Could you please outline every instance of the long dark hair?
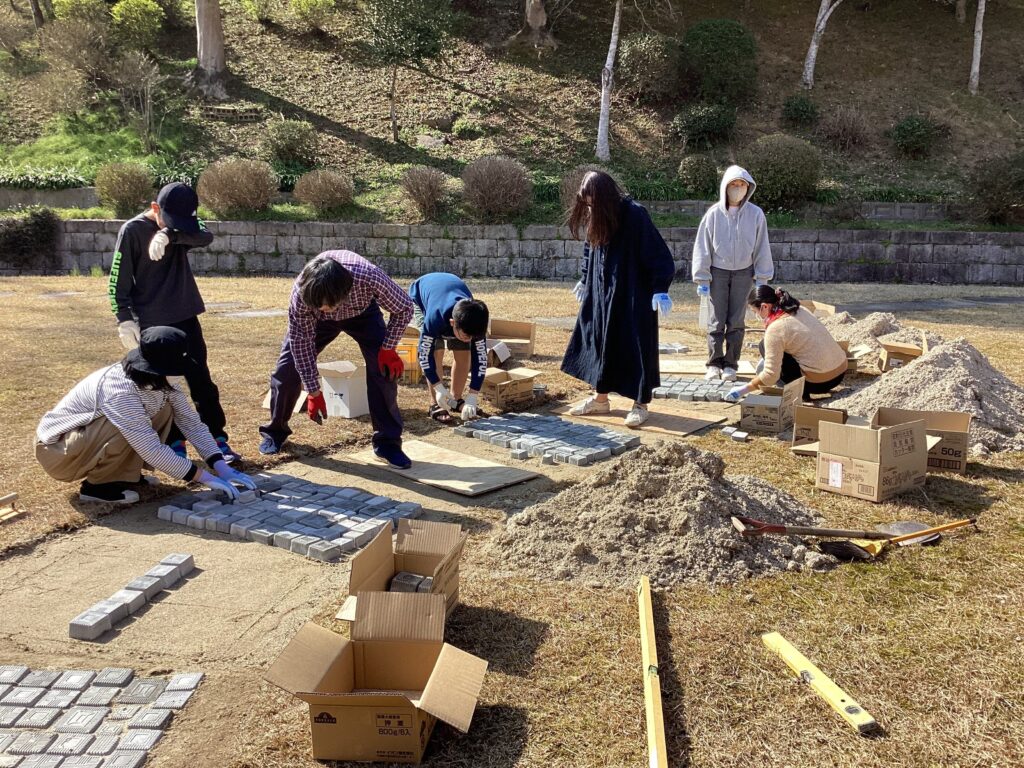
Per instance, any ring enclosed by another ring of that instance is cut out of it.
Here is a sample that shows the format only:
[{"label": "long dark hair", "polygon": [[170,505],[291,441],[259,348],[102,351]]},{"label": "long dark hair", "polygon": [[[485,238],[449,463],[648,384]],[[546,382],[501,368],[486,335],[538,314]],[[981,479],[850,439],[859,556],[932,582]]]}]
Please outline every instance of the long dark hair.
[{"label": "long dark hair", "polygon": [[611,176],[601,171],[590,171],[582,179],[575,202],[568,219],[568,227],[574,239],[580,239],[580,232],[585,229],[587,241],[594,247],[608,244],[617,232],[619,226],[620,210],[625,193]]},{"label": "long dark hair", "polygon": [[126,356],[122,362],[122,367],[126,375],[142,390],[171,390],[171,385],[165,376],[154,374],[137,369]]},{"label": "long dark hair", "polygon": [[794,298],[786,291],[780,288],[774,288],[767,285],[763,285],[752,289],[748,297],[748,304],[756,309],[760,308],[762,304],[770,304],[774,310],[780,310],[794,316],[800,307],[800,302]]}]

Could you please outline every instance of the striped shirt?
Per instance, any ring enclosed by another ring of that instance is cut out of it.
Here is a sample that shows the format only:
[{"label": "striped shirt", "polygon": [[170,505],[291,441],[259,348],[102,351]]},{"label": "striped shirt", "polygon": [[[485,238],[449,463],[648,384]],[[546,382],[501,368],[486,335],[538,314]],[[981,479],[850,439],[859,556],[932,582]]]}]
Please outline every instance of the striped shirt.
[{"label": "striped shirt", "polygon": [[204,457],[221,458],[218,446],[183,392],[175,387],[170,390],[141,390],[124,371],[121,362],[94,372],[80,382],[50,411],[44,415],[37,429],[37,439],[44,444],[53,445],[67,433],[85,426],[103,416],[114,425],[145,463],[175,478],[191,480],[198,470],[193,462],[179,456],[168,446],[164,444],[152,426],[152,420],[168,401],[172,407],[174,421],[187,438]]},{"label": "striped shirt", "polygon": [[315,335],[317,323],[321,320],[339,321],[357,317],[367,310],[374,300],[390,314],[382,349],[395,349],[413,315],[413,303],[407,293],[382,270],[354,252],[340,250],[325,252],[321,254],[341,264],[352,274],[353,284],[350,293],[334,310],[325,312],[320,309],[306,306],[301,299],[298,279],[294,284],[289,307],[287,335],[291,352],[302,383],[307,392],[320,391],[319,374],[316,361]]}]

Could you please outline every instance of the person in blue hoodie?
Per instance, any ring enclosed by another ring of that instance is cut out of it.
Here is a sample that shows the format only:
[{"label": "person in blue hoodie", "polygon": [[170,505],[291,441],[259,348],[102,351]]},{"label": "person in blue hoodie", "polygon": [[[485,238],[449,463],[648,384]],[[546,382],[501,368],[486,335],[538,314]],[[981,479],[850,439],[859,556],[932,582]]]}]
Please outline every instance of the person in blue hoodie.
[{"label": "person in blue hoodie", "polygon": [[[487,367],[486,333],[489,321],[489,312],[485,303],[474,298],[465,282],[454,274],[439,272],[422,275],[410,287],[409,293],[414,305],[413,324],[420,328],[418,360],[428,382],[431,401],[428,415],[440,422],[448,424],[454,411],[465,421],[476,418],[479,410],[479,397]],[[451,377],[451,391],[443,383],[443,359],[445,347],[453,352],[454,360]],[[468,378],[470,391],[463,398]]]},{"label": "person in blue hoodie", "polygon": [[749,201],[757,186],[750,174],[740,166],[732,165],[723,174],[720,187],[720,199],[704,215],[698,229],[692,253],[692,279],[696,283],[699,297],[709,296],[712,311],[708,329],[708,352],[706,380],[735,381],[745,333],[746,302],[752,288],[767,284],[775,275],[764,211]]}]

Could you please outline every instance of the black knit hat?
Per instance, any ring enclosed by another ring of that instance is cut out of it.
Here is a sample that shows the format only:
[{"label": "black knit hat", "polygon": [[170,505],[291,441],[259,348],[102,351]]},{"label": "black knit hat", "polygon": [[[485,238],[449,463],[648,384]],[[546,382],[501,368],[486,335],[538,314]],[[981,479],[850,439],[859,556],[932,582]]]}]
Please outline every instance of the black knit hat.
[{"label": "black knit hat", "polygon": [[147,373],[163,376],[184,376],[198,363],[188,355],[187,335],[182,331],[173,327],[157,326],[142,330],[140,346],[128,353],[127,358],[135,369]]}]

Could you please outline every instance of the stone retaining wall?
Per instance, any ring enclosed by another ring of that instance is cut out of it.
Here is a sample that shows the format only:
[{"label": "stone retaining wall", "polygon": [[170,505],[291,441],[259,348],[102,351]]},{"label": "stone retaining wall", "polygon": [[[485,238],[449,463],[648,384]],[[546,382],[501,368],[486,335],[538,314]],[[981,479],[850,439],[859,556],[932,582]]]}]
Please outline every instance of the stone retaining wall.
[{"label": "stone retaining wall", "polygon": [[[397,277],[413,277],[431,271],[449,271],[466,276],[575,280],[579,273],[582,244],[570,239],[566,228],[553,226],[471,225],[458,226],[336,223],[210,222],[208,227],[217,236],[209,249],[191,252],[194,270],[201,274],[296,274],[307,260],[325,249],[353,249]],[[780,230],[769,231],[778,282],[872,282],[1018,284],[1024,282],[1024,233],[882,230]],[[109,269],[120,221],[65,220],[59,259],[63,269],[89,272],[95,265]],[[695,228],[662,228],[681,278],[688,278]]]}]

